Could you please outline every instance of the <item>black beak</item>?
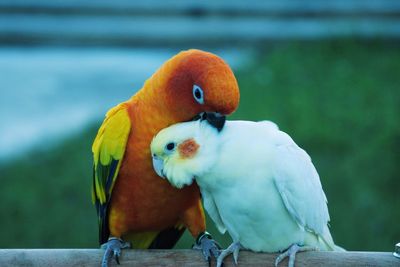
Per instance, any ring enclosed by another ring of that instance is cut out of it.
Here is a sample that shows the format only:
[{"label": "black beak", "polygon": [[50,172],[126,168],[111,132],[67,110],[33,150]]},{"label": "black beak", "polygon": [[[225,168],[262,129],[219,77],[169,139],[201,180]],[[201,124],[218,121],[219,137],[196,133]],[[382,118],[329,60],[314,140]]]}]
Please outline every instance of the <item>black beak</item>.
[{"label": "black beak", "polygon": [[212,127],[216,128],[219,133],[223,128],[226,120],[226,116],[220,114],[215,112],[203,112],[192,119],[194,120],[198,120],[200,119],[201,121],[206,120]]}]

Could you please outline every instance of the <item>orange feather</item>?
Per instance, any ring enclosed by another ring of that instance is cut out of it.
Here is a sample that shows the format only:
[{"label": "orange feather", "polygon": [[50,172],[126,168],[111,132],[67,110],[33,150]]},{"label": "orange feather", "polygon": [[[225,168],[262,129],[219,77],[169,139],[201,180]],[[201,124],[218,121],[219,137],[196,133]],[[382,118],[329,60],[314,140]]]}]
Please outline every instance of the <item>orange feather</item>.
[{"label": "orange feather", "polygon": [[[123,237],[133,233],[137,233],[149,231],[159,231],[182,224],[188,228],[194,237],[205,230],[205,218],[201,203],[199,190],[196,184],[179,190],[173,187],[166,181],[157,176],[153,169],[150,152],[150,144],[155,134],[162,129],[174,123],[189,120],[202,111],[214,111],[226,114],[232,113],[237,107],[239,100],[239,93],[236,80],[229,66],[221,59],[213,54],[197,50],[188,50],[180,53],[168,61],[149,79],[145,83],[142,89],[124,104],[128,112],[131,123],[131,130],[126,144],[125,153],[112,191],[109,209],[109,229],[112,236]],[[204,90],[204,104],[202,105],[196,102],[193,97],[192,90],[194,83]]]}]

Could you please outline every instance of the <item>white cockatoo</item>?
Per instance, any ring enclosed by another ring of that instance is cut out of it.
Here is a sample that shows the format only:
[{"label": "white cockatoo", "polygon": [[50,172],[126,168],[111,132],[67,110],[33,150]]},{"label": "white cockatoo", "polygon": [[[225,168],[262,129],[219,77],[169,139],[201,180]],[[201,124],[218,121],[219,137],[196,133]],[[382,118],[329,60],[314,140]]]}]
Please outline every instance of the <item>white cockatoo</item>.
[{"label": "white cockatoo", "polygon": [[[232,244],[222,252],[217,262],[218,267],[227,255],[233,253],[236,263],[240,248],[248,249],[257,252],[284,252],[276,259],[275,266],[286,257],[289,257],[289,266],[294,266],[295,252],[313,249],[322,250],[344,250],[335,245],[328,227],[329,217],[326,198],[317,172],[308,154],[295,143],[290,136],[279,130],[275,123],[267,121],[256,122],[246,121],[226,121],[225,125],[219,121],[211,121],[204,119],[176,124],[160,131],[153,140],[151,146],[154,168],[158,175],[167,179],[174,186],[178,188],[189,185],[195,180],[200,188],[205,208],[221,233],[228,231],[233,240]],[[225,119],[221,117],[216,120]]]}]

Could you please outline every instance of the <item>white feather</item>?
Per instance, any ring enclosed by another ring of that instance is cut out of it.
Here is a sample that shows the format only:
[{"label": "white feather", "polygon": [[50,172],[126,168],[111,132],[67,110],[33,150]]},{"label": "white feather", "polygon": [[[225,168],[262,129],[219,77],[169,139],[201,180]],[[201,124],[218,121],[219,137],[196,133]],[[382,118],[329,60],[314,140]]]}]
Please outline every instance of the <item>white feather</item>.
[{"label": "white feather", "polygon": [[220,216],[220,214],[214,201],[211,194],[210,194],[204,190],[202,191],[202,195],[204,206],[210,216],[211,217],[220,233],[224,234],[226,232],[226,228]]},{"label": "white feather", "polygon": [[[295,144],[292,139],[272,122],[227,121],[222,131],[218,132],[205,122],[187,122],[172,126],[159,133],[152,145],[152,151],[157,151],[168,141],[178,142],[193,137],[200,146],[200,152],[192,159],[182,161],[171,155],[164,167],[169,181],[176,186],[186,184],[189,178],[195,177],[203,196],[205,208],[221,232],[228,231],[234,241],[239,241],[243,247],[254,251],[275,252],[284,250],[294,243],[317,247],[322,250],[339,250],[334,244],[328,228],[329,216],[326,198],[321,185],[319,177],[307,153]],[[180,173],[185,175],[174,175]]]}]

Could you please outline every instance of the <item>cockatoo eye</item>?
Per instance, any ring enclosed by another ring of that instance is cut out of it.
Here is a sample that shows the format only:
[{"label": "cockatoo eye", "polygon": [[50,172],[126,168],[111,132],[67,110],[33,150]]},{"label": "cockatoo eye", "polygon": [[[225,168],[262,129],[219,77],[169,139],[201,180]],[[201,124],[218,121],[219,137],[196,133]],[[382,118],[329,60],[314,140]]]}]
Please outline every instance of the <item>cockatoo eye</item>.
[{"label": "cockatoo eye", "polygon": [[193,96],[196,101],[200,104],[204,104],[204,95],[203,91],[199,86],[195,85],[193,85]]},{"label": "cockatoo eye", "polygon": [[175,143],[171,142],[169,143],[165,146],[165,150],[168,152],[170,152],[174,150],[176,146]]}]

